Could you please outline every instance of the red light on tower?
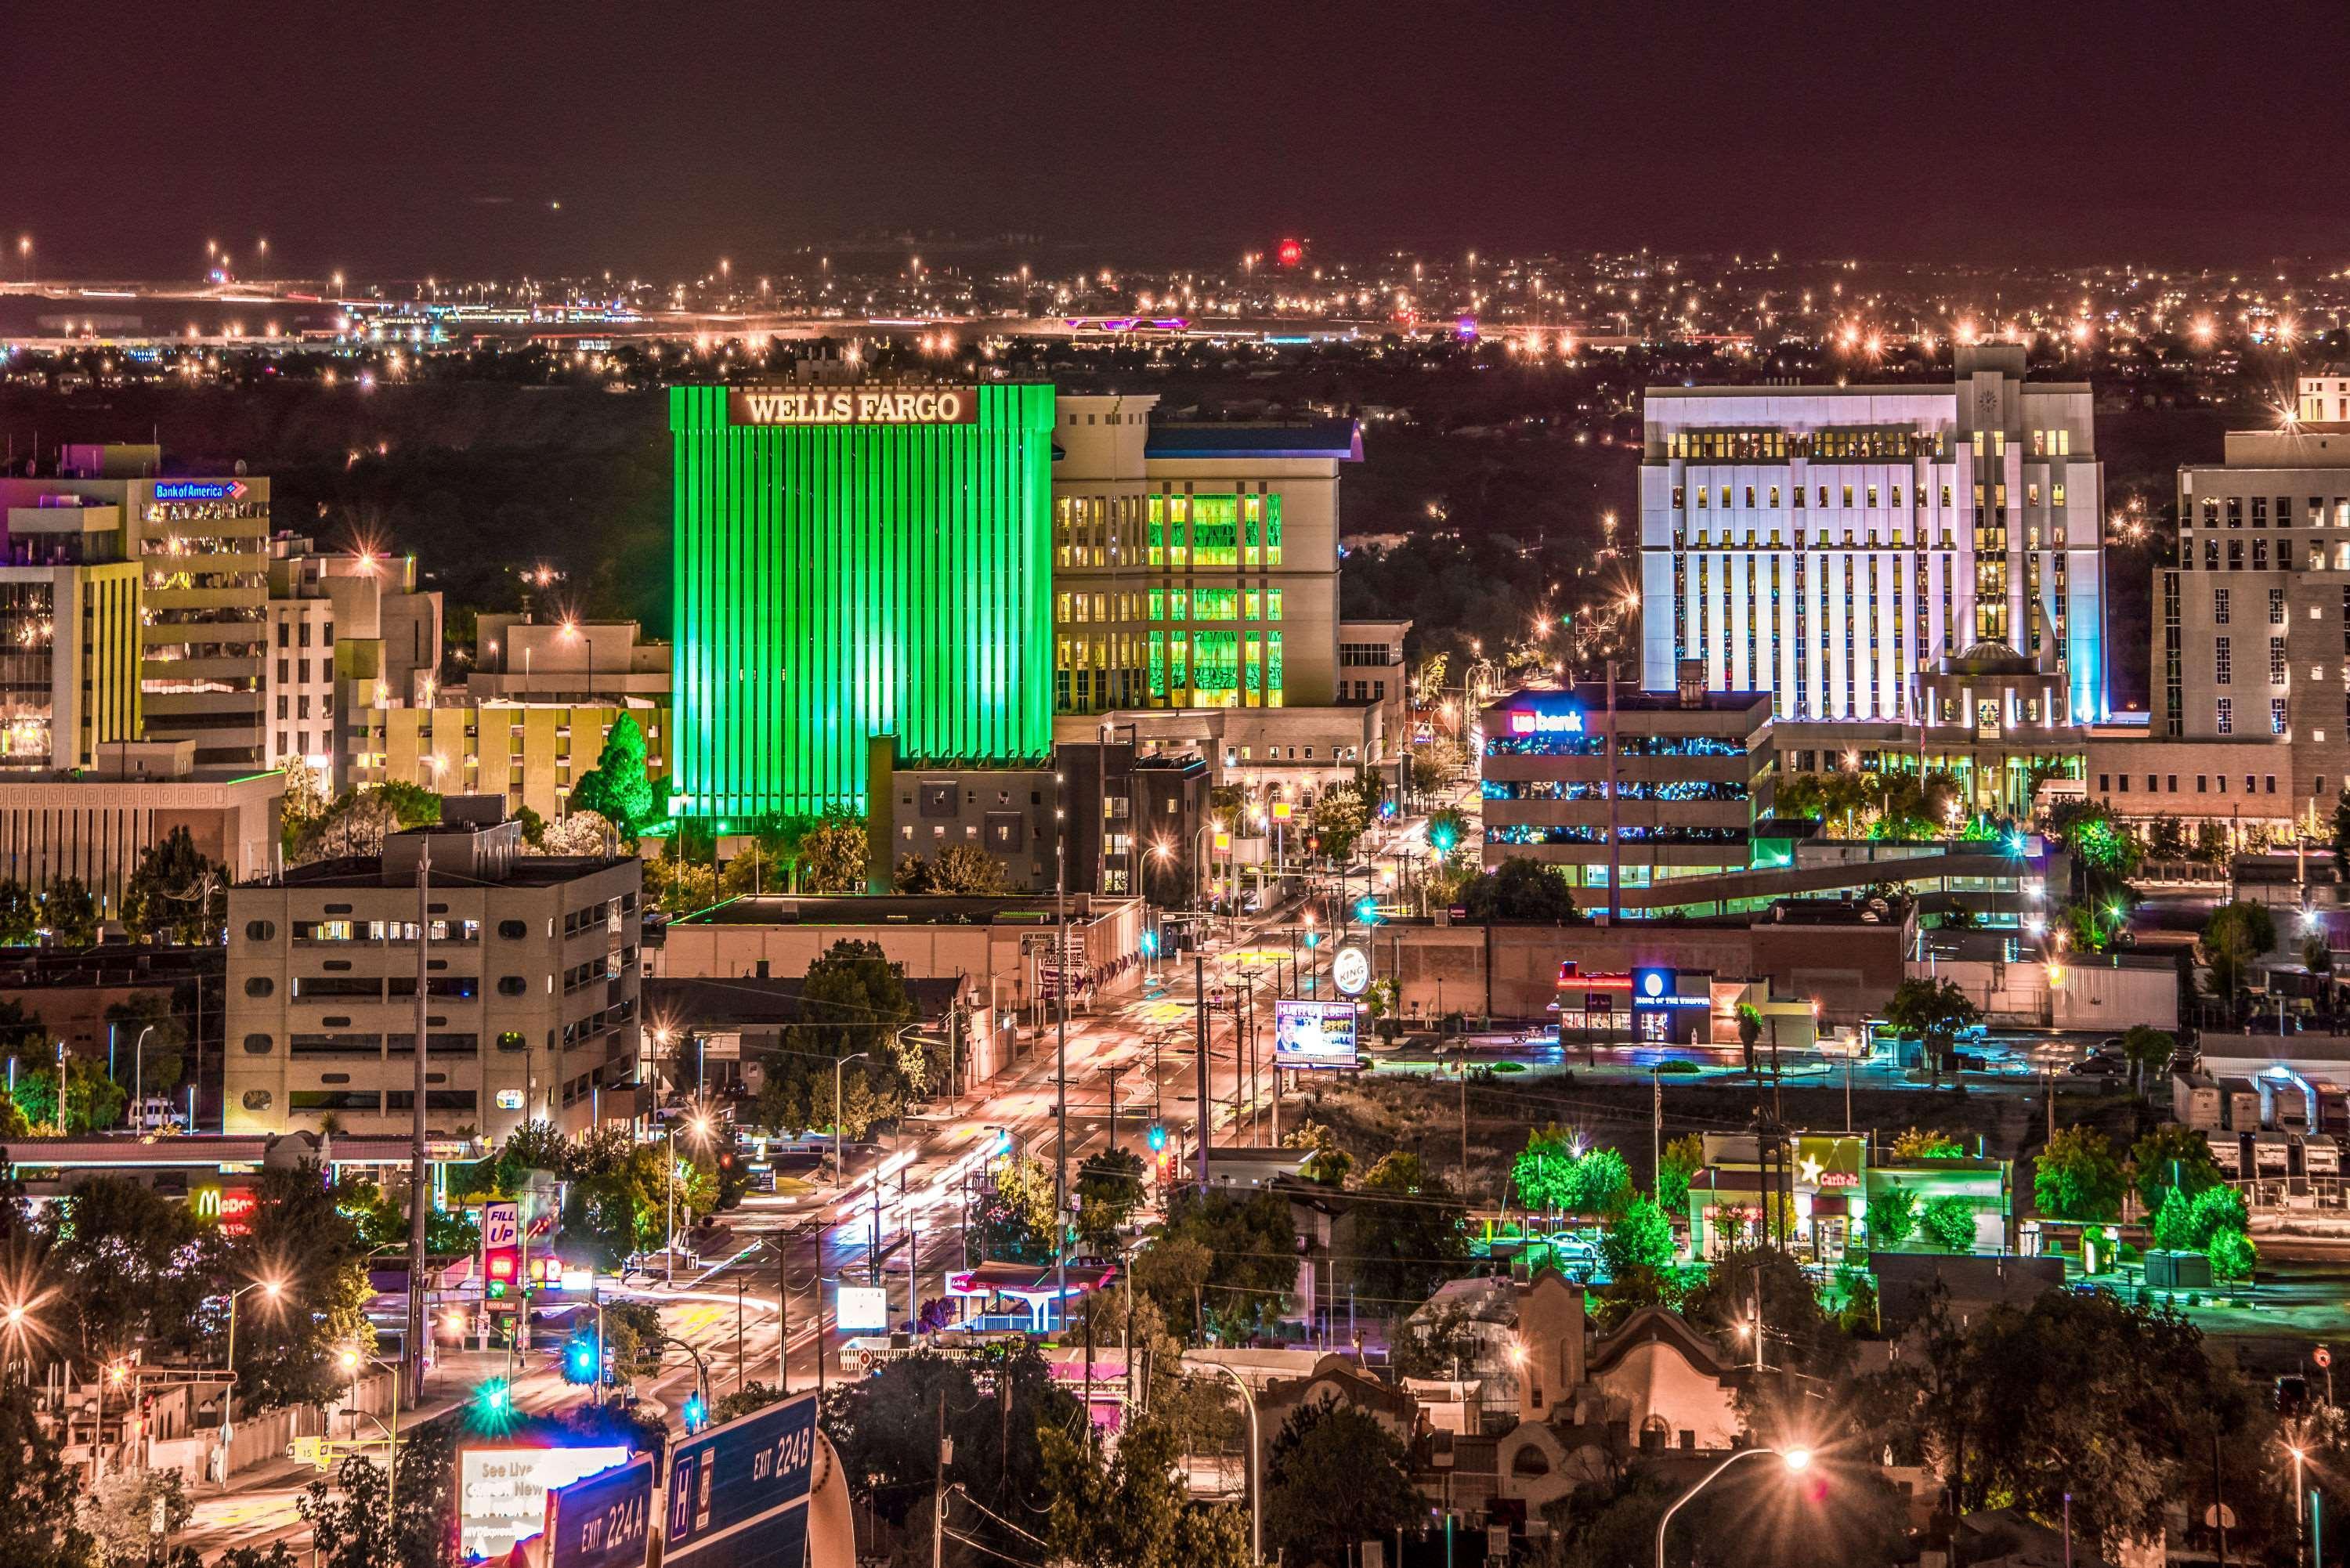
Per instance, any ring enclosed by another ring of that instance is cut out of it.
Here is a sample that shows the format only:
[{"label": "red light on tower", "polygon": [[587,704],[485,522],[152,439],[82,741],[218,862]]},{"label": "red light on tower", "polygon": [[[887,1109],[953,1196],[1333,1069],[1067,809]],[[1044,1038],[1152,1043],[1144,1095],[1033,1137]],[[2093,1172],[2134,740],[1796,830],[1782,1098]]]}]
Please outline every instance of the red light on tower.
[{"label": "red light on tower", "polygon": [[1279,265],[1285,267],[1295,266],[1302,262],[1305,252],[1303,243],[1295,238],[1283,238],[1275,247],[1275,258]]}]

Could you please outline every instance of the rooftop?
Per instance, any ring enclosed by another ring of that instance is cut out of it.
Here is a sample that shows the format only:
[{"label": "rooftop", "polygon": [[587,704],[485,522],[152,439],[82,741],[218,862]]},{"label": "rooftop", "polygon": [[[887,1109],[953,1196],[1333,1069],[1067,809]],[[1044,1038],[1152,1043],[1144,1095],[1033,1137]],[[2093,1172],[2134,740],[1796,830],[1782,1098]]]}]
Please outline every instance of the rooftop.
[{"label": "rooftop", "polygon": [[[1052,925],[1055,919],[1055,895],[1045,893],[1016,896],[944,896],[882,895],[828,897],[758,896],[733,898],[672,921],[672,928],[727,925],[802,925],[868,927],[879,925]],[[1088,895],[1068,895],[1066,911],[1073,922],[1096,919],[1095,900]]]},{"label": "rooftop", "polygon": [[[764,1025],[788,1025],[803,1020],[805,981],[800,979],[647,977],[642,982],[641,997],[644,1014],[650,1023],[689,1031]],[[962,983],[954,978],[909,978],[904,983],[920,1018],[931,1019],[944,1015],[954,1003]]]},{"label": "rooftop", "polygon": [[1359,425],[1355,420],[1343,418],[1295,421],[1222,421],[1189,423],[1152,422],[1146,444],[1147,459],[1211,458],[1247,456],[1272,458],[1324,458],[1361,462],[1363,455]]},{"label": "rooftop", "polygon": [[[574,857],[521,856],[514,859],[506,875],[496,877],[473,877],[435,865],[429,875],[433,888],[555,887],[634,862],[635,857]],[[395,888],[412,896],[413,888],[405,882],[386,884],[379,857],[354,856],[333,858],[286,868],[277,879],[261,879],[240,886],[283,886],[288,888]]]}]

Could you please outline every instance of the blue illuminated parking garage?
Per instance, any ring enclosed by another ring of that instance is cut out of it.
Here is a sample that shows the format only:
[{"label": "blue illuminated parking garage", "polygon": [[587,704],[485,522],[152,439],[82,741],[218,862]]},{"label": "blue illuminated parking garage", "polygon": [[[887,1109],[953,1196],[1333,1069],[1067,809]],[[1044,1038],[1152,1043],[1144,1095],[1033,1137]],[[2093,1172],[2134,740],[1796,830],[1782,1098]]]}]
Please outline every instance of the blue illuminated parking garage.
[{"label": "blue illuminated parking garage", "polygon": [[1709,692],[1692,681],[1678,692],[1651,693],[1619,685],[1612,709],[1604,684],[1512,692],[1483,711],[1482,758],[1485,864],[1523,857],[1562,868],[1586,908],[1606,908],[1613,867],[1623,888],[1644,888],[1677,877],[1714,876],[1748,869],[1752,824],[1769,814],[1773,772],[1770,694]]}]

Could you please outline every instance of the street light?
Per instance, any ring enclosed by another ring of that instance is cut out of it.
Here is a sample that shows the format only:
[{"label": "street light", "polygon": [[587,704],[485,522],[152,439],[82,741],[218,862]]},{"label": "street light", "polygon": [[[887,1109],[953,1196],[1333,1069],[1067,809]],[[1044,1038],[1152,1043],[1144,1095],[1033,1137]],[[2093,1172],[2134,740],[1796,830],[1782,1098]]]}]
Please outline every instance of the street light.
[{"label": "street light", "polygon": [[1249,1490],[1251,1508],[1251,1563],[1262,1562],[1262,1496],[1259,1469],[1259,1419],[1253,1392],[1247,1384],[1232,1367],[1219,1363],[1211,1364],[1213,1370],[1231,1379],[1242,1395],[1246,1410],[1249,1438]]},{"label": "street light", "polygon": [[[282,1298],[285,1287],[282,1280],[264,1278],[234,1290],[229,1293],[226,1354],[226,1370],[231,1376],[224,1394],[223,1418],[221,1425],[221,1441],[224,1449],[232,1437],[234,1383],[235,1315],[237,1299],[254,1290],[261,1291],[265,1300],[275,1303]],[[18,1309],[11,1308],[9,1321],[14,1327]],[[225,1485],[226,1465],[224,1458],[223,1477]]]},{"label": "street light", "polygon": [[1739,1460],[1764,1454],[1777,1455],[1790,1473],[1801,1472],[1809,1467],[1813,1456],[1807,1449],[1796,1448],[1783,1450],[1766,1447],[1757,1447],[1739,1450],[1725,1459],[1668,1508],[1659,1522],[1656,1539],[1656,1557],[1658,1568],[1666,1568],[1666,1543],[1668,1526],[1679,1509]]},{"label": "street light", "polygon": [[[665,1175],[665,1285],[674,1286],[674,1193],[677,1176],[675,1148],[676,1122],[671,1121],[663,1128],[670,1147]],[[705,1115],[698,1114],[688,1122],[689,1129],[696,1137],[706,1141],[712,1126]]]}]

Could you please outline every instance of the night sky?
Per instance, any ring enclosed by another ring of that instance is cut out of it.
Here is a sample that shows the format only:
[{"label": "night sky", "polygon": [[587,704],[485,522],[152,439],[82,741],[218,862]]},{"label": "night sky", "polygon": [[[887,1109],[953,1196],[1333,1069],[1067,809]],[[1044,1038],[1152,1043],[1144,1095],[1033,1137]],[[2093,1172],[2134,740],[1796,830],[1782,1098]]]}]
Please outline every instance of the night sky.
[{"label": "night sky", "polygon": [[8,147],[0,153],[0,234],[33,234],[44,275],[192,277],[212,238],[244,261],[265,235],[270,275],[638,272],[669,278],[731,257],[738,273],[785,269],[799,246],[840,250],[902,229],[939,235],[1037,234],[1040,264],[1219,262],[1292,232],[1338,255],[1382,248],[1678,248],[1969,262],[2145,260],[2252,265],[2282,254],[2350,257],[2350,5],[2031,5],[1298,4],[1072,5],[569,0],[566,5],[11,2],[0,18]]}]

